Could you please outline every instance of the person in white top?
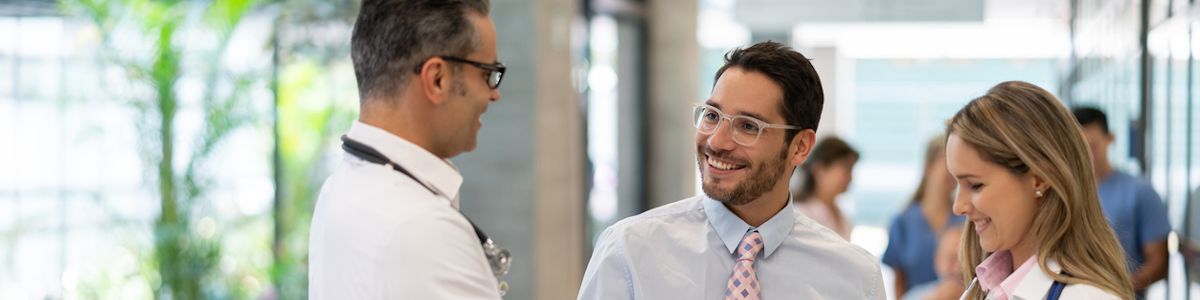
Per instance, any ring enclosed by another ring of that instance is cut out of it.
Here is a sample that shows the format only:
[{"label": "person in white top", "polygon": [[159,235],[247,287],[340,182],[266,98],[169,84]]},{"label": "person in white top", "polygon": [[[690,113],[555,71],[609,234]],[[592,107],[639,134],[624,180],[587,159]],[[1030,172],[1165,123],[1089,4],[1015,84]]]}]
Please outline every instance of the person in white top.
[{"label": "person in white top", "polygon": [[458,210],[458,194],[463,178],[447,159],[475,148],[480,119],[489,104],[501,98],[497,89],[506,67],[497,62],[494,24],[488,15],[489,3],[485,0],[365,0],[362,5],[351,39],[352,55],[360,96],[360,118],[343,138],[346,155],[322,186],[311,224],[309,250],[309,297],[313,299],[500,299],[503,285],[496,279],[506,268],[500,252]]},{"label": "person in white top", "polygon": [[953,212],[968,218],[960,247],[961,262],[965,279],[970,282],[961,299],[1132,299],[1134,294],[1122,249],[1101,208],[1090,156],[1080,128],[1064,105],[1048,91],[1029,83],[1011,81],[998,84],[982,96],[971,101],[947,122],[946,167],[956,180],[958,188],[953,205]]},{"label": "person in white top", "polygon": [[798,168],[803,182],[795,187],[794,202],[795,208],[802,213],[835,232],[843,238],[849,241],[853,226],[850,218],[843,213],[836,202],[839,196],[847,191],[852,179],[853,168],[860,157],[859,152],[840,138],[831,136],[821,139],[813,149],[810,157]]}]

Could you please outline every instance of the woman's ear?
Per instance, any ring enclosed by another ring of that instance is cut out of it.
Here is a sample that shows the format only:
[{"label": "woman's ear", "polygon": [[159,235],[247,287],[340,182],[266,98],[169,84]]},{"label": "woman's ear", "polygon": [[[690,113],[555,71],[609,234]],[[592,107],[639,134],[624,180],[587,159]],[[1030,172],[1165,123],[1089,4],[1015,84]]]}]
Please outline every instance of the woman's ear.
[{"label": "woman's ear", "polygon": [[1050,187],[1048,182],[1041,176],[1031,173],[1029,175],[1030,179],[1034,192],[1036,198],[1040,198],[1048,192]]},{"label": "woman's ear", "polygon": [[794,167],[801,165],[807,158],[810,154],[815,142],[815,131],[808,128],[797,133],[792,139],[789,144],[788,154],[789,156],[789,164]]}]

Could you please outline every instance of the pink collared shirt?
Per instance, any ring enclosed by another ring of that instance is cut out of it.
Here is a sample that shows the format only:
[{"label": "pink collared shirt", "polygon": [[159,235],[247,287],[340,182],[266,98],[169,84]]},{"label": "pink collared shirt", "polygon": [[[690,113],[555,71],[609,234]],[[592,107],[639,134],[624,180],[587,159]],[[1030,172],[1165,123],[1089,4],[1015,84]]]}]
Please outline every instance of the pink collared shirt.
[{"label": "pink collared shirt", "polygon": [[1008,251],[999,251],[991,255],[976,267],[976,275],[981,288],[988,292],[988,299],[1008,299],[1012,294],[1025,276],[1036,266],[1036,254],[1029,257],[1016,271],[1012,270],[1012,254]]}]

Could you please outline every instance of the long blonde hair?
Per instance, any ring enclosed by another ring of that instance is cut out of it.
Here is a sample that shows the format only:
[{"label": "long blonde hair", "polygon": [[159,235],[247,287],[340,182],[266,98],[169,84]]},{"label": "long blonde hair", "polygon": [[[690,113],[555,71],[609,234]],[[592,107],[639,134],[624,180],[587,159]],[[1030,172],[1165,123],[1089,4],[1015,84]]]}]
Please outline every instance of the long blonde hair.
[{"label": "long blonde hair", "polygon": [[[1015,175],[1031,173],[1047,182],[1049,187],[1043,194],[1027,236],[1033,237],[1039,268],[1054,279],[1069,284],[1089,284],[1127,299],[1132,299],[1133,291],[1122,249],[1100,206],[1096,183],[1092,177],[1093,165],[1080,128],[1066,108],[1054,95],[1039,87],[1026,82],[1010,81],[997,84],[984,95],[971,101],[948,121],[946,135],[955,134],[979,151],[984,160],[1005,167]],[[969,282],[976,276],[974,268],[988,256],[981,247],[973,223],[967,222],[960,248],[964,280]],[[1051,258],[1057,261],[1069,276],[1051,272],[1046,263]],[[984,292],[977,286],[967,291],[968,299],[983,299]]]}]

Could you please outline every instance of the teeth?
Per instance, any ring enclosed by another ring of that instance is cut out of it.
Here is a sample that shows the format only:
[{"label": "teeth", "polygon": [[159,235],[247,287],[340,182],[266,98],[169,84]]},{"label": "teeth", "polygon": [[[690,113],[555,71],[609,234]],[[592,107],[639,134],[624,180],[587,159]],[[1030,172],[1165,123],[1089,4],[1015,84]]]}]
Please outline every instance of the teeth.
[{"label": "teeth", "polygon": [[708,158],[707,161],[710,165],[718,169],[725,170],[729,170],[733,169],[737,167],[736,165],[726,163],[715,160],[711,158]]}]

